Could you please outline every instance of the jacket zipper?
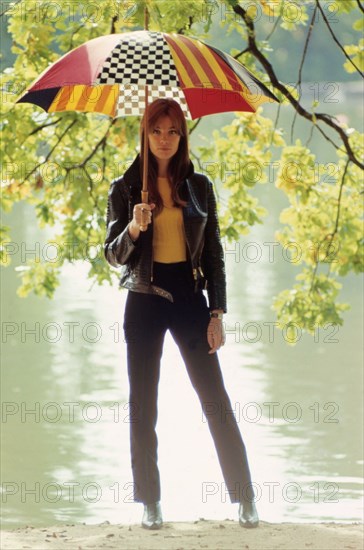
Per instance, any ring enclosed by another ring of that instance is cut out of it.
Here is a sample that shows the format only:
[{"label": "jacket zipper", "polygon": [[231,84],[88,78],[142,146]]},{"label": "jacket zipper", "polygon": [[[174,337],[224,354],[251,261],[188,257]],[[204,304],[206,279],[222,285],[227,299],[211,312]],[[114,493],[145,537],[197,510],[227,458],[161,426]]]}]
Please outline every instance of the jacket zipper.
[{"label": "jacket zipper", "polygon": [[197,273],[197,269],[193,267],[191,252],[190,248],[185,229],[185,223],[184,225],[185,220],[184,209],[183,211],[183,230],[186,244],[188,253],[188,257],[191,269],[192,269],[193,278],[195,282],[195,291],[196,289],[198,276]]},{"label": "jacket zipper", "polygon": [[150,280],[152,284],[153,282],[153,265],[154,261],[153,248],[153,230],[154,232],[153,223],[153,218],[152,216],[151,231],[152,229],[151,246],[152,251],[151,256],[151,273]]}]

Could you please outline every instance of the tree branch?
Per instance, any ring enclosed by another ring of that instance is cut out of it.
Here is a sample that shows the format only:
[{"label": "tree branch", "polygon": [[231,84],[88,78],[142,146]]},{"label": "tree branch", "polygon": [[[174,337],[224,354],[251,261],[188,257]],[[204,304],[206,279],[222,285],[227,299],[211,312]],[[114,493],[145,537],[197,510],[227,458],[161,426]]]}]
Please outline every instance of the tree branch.
[{"label": "tree branch", "polygon": [[53,121],[45,123],[45,124],[38,126],[27,135],[19,145],[19,147],[23,147],[29,137],[36,134],[37,133],[47,127],[54,126],[56,126],[61,120],[61,118],[60,118]]},{"label": "tree branch", "polygon": [[323,10],[319,2],[319,0],[316,0],[316,5],[319,9],[327,27],[333,39],[349,62],[353,65],[357,72],[364,78],[364,74],[354,62],[346,52],[345,50],[334,34]]},{"label": "tree branch", "polygon": [[340,185],[340,187],[338,199],[338,208],[337,213],[334,230],[331,235],[332,239],[336,233],[337,233],[338,229],[340,213],[341,201],[342,192],[348,168],[350,162],[349,158],[345,165]]},{"label": "tree branch", "polygon": [[[188,24],[187,29],[190,30],[194,22],[194,20],[192,16],[189,16],[188,20]],[[185,27],[182,28],[177,30],[177,34],[184,34],[185,30]]]},{"label": "tree branch", "polygon": [[[278,79],[270,62],[259,49],[256,43],[256,39],[254,23],[250,17],[248,17],[246,10],[236,3],[233,8],[234,12],[244,20],[248,30],[248,42],[250,51],[262,65],[265,69],[273,86],[283,94],[300,115],[315,124],[315,119],[320,120],[335,130],[335,131],[341,138],[348,156],[352,162],[362,169],[364,169],[364,164],[357,159],[350,145],[348,137],[343,129],[331,119],[328,115],[319,113],[314,115],[306,110],[302,106],[293,96],[286,87]],[[324,137],[333,144],[336,149],[340,149],[332,141],[326,133],[316,124],[317,129],[321,132]]]},{"label": "tree branch", "polygon": [[199,117],[193,127],[189,130],[189,134],[192,134],[193,132],[199,124],[201,121],[201,116],[200,119]]},{"label": "tree branch", "polygon": [[[311,37],[313,28],[314,26],[317,9],[317,5],[316,5],[314,10],[309,28],[306,39],[305,43],[302,57],[299,69],[298,78],[298,80],[296,84],[296,86],[300,91],[300,88],[302,80],[302,71],[307,52],[308,48],[309,41]],[[293,135],[294,127],[298,112],[296,110],[295,113],[291,128],[291,144],[293,141]]]},{"label": "tree branch", "polygon": [[315,125],[313,124],[312,123],[311,128],[310,134],[305,144],[306,147],[308,147],[310,142],[311,142],[313,136],[314,128],[315,130]]},{"label": "tree branch", "polygon": [[203,167],[201,163],[200,157],[199,157],[192,151],[190,151],[190,156],[194,158],[197,164],[200,171],[203,172]]},{"label": "tree branch", "polygon": [[276,20],[274,24],[273,28],[267,36],[265,40],[266,41],[268,41],[276,30],[277,29],[282,17],[283,16],[279,15]]},{"label": "tree branch", "polygon": [[364,13],[364,7],[361,5],[360,0],[357,0],[357,3],[360,10]]},{"label": "tree branch", "polygon": [[47,127],[53,126],[58,124],[58,123],[63,119],[59,118],[55,120],[54,121],[48,122],[40,126],[37,126],[33,131],[28,134],[26,139],[31,136],[34,135],[43,129]]},{"label": "tree branch", "polygon": [[111,24],[110,34],[115,34],[116,32],[116,23],[118,20],[118,15],[115,15],[112,17]]},{"label": "tree branch", "polygon": [[[316,264],[313,272],[313,276],[310,291],[312,290],[319,263],[324,263],[328,257],[330,253],[330,249],[334,238],[338,231],[340,215],[341,205],[341,201],[342,193],[349,164],[350,164],[350,159],[348,159],[345,165],[342,177],[341,179],[339,193],[337,201],[338,204],[337,209],[335,224],[333,232],[324,237],[319,244],[317,251]],[[327,245],[325,257],[320,261],[319,256],[321,245],[326,244],[326,241],[329,237],[329,241]],[[330,268],[328,273],[330,273]]]},{"label": "tree branch", "polygon": [[246,48],[234,56],[235,59],[239,59],[242,55],[248,52],[249,52],[249,48]]},{"label": "tree branch", "polygon": [[76,34],[77,34],[79,30],[83,29],[84,25],[84,23],[83,23],[72,32],[71,37],[70,43],[67,51],[68,51],[72,50],[74,46],[73,43],[73,39],[75,35]]},{"label": "tree branch", "polygon": [[104,147],[106,144],[107,138],[112,127],[116,122],[117,119],[114,118],[110,123],[108,128],[104,135],[99,141],[94,148],[90,153],[81,163],[77,164],[76,164],[71,168],[75,169],[80,168],[85,168],[86,165],[89,161],[96,153],[101,146]]},{"label": "tree branch", "polygon": [[7,12],[13,8],[23,0],[17,0],[16,2],[12,2],[9,6],[9,8],[5,8],[3,12],[1,12],[0,17],[3,17]]},{"label": "tree branch", "polygon": [[44,162],[40,163],[37,164],[31,171],[26,174],[23,180],[20,185],[24,183],[31,176],[35,173],[38,168],[47,162],[53,153],[56,148],[63,139],[64,137],[71,129],[76,123],[76,119],[72,121],[72,122],[64,131],[58,139],[56,143],[46,156]]}]

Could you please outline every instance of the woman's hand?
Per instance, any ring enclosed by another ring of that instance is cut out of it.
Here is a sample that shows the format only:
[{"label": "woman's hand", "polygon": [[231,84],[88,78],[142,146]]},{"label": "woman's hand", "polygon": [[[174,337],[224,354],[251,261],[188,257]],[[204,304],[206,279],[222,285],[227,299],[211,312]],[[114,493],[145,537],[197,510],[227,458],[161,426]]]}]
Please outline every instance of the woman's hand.
[{"label": "woman's hand", "polygon": [[225,344],[225,332],[223,324],[222,319],[214,318],[212,317],[208,326],[207,333],[208,344],[210,345],[210,349],[208,353],[211,354],[216,352],[219,348]]},{"label": "woman's hand", "polygon": [[140,234],[140,231],[146,231],[148,224],[150,224],[152,219],[152,211],[155,207],[155,204],[139,203],[134,206],[133,213],[133,217],[129,225],[128,229],[130,236],[133,240],[137,240]]}]

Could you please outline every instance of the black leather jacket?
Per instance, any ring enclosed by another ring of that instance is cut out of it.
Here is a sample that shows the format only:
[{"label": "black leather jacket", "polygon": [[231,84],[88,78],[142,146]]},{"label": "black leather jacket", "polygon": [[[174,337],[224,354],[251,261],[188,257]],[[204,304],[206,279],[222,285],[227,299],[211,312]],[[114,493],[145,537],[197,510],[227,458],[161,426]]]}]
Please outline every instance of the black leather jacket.
[{"label": "black leather jacket", "polygon": [[[226,313],[226,282],[223,249],[221,244],[215,197],[211,181],[204,175],[195,173],[191,162],[189,173],[179,190],[180,197],[188,203],[183,209],[183,216],[188,258],[195,283],[195,290],[207,288],[210,310],[221,309]],[[153,284],[153,258],[152,254],[153,220],[146,232],[141,232],[137,241],[133,242],[129,235],[127,225],[132,219],[134,206],[141,202],[141,182],[138,156],[123,177],[114,180],[111,184],[108,197],[107,222],[107,231],[104,247],[105,256],[110,265],[117,267],[122,266],[120,285],[134,291],[159,295],[173,301],[171,294]]]}]

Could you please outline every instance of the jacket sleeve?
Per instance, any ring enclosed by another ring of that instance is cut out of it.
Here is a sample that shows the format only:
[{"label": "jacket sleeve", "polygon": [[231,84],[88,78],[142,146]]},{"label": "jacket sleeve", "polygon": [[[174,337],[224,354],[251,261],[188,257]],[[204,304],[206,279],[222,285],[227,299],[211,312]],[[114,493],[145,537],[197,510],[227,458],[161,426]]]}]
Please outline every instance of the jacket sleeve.
[{"label": "jacket sleeve", "polygon": [[107,231],[104,246],[104,251],[105,257],[109,264],[115,267],[126,264],[132,255],[138,247],[138,241],[134,242],[131,238],[128,231],[129,215],[129,205],[128,196],[125,189],[121,187],[125,185],[123,179],[112,182],[108,195],[107,217],[106,222]]},{"label": "jacket sleeve", "polygon": [[212,183],[208,179],[208,190],[207,201],[208,215],[205,230],[205,240],[201,258],[202,269],[207,280],[207,288],[210,310],[221,309],[225,312],[227,311],[226,294],[226,278],[224,256],[223,248],[221,241],[219,224],[216,205],[216,200]]}]

